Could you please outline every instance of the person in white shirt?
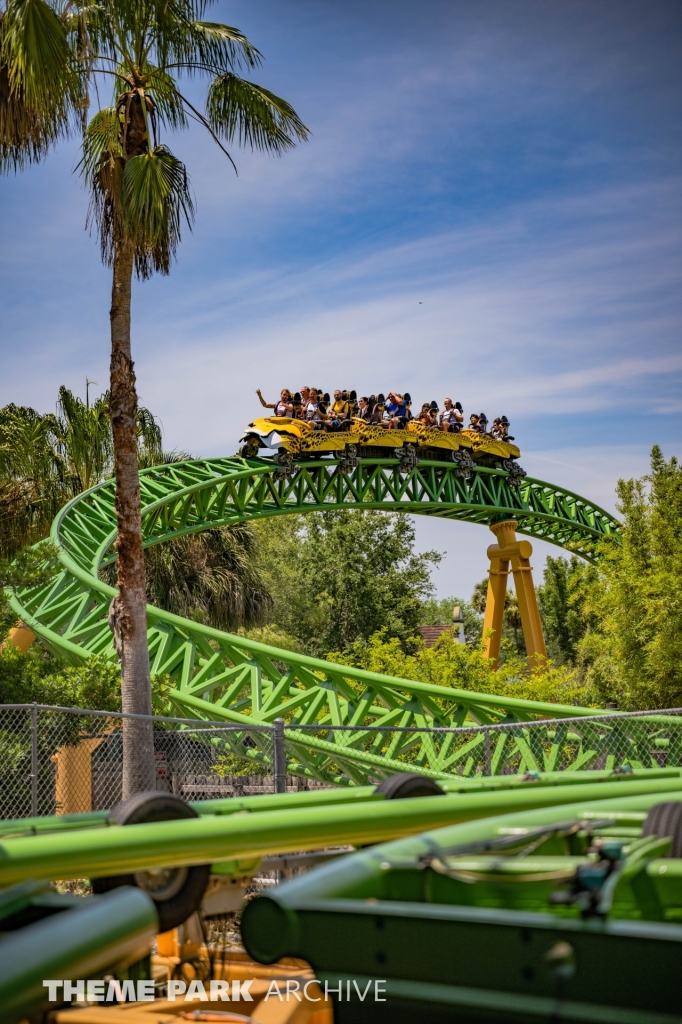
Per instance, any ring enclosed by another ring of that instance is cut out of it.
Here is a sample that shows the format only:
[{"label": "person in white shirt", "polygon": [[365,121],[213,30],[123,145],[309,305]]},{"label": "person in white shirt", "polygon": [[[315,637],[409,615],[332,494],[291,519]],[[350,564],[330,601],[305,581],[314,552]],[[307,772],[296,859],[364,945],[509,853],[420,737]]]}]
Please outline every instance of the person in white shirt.
[{"label": "person in white shirt", "polygon": [[463,414],[461,404],[458,402],[454,404],[450,398],[444,398],[444,408],[439,415],[439,428],[445,432],[456,432],[461,429],[463,421]]}]

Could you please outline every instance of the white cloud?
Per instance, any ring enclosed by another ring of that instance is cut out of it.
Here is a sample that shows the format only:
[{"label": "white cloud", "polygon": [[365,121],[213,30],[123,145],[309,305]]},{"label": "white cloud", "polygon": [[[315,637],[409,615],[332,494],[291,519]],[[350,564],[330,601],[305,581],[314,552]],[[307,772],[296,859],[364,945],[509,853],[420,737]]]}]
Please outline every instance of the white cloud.
[{"label": "white cloud", "polygon": [[[328,389],[339,384],[369,391],[395,386],[410,390],[417,401],[454,392],[469,410],[481,407],[494,414],[501,410],[527,426],[521,447],[531,444],[534,430],[551,431],[554,420],[598,411],[601,422],[614,424],[625,409],[664,417],[678,410],[682,356],[679,351],[678,270],[673,259],[676,239],[658,218],[642,224],[633,216],[647,188],[607,190],[579,200],[527,204],[499,220],[379,249],[348,253],[313,267],[271,267],[256,274],[249,270],[220,287],[215,283],[174,303],[171,282],[164,283],[169,309],[160,326],[151,319],[144,324],[146,352],[138,361],[147,403],[161,411],[173,444],[208,454],[233,449],[241,429],[254,412],[252,393],[257,385],[272,393],[280,387],[318,382]],[[572,245],[567,245],[564,232],[537,227],[571,219]],[[662,202],[677,184],[659,185]],[[588,214],[602,211],[597,231]]]}]

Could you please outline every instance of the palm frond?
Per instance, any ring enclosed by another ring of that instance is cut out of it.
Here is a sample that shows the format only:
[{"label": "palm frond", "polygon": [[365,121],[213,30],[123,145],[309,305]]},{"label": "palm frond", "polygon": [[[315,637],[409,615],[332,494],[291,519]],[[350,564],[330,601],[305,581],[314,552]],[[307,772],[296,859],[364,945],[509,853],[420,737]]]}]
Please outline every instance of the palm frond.
[{"label": "palm frond", "polygon": [[[178,246],[183,225],[191,227],[195,211],[185,166],[158,140],[159,124],[173,130],[186,127],[191,117],[206,128],[231,161],[224,139],[278,154],[308,138],[308,130],[287,101],[233,73],[235,68],[259,66],[262,55],[237,28],[203,20],[202,15],[210,0],[77,0],[76,7],[65,12],[61,22],[81,66],[86,89],[91,75],[109,74],[118,85],[114,106],[100,110],[86,127],[79,169],[91,194],[87,224],[97,228],[104,262],[110,265],[120,245],[132,246],[137,276],[145,278],[156,272],[167,273]],[[195,108],[179,91],[178,78],[182,75],[205,74],[212,78],[205,115]],[[8,0],[13,4],[46,4],[54,0]]]},{"label": "palm frond", "polygon": [[93,117],[87,127],[83,138],[82,157],[77,167],[82,172],[88,187],[92,188],[99,172],[103,161],[122,156],[122,150],[119,137],[121,129],[121,124],[116,109],[112,107],[100,109]]},{"label": "palm frond", "polygon": [[165,455],[163,451],[161,426],[150,410],[144,407],[139,407],[137,415],[138,461],[140,467],[148,467],[165,463]]},{"label": "palm frond", "polygon": [[248,145],[253,149],[273,152],[279,155],[295,145],[295,141],[305,141],[310,133],[289,103],[264,88],[229,73],[217,77],[211,84],[207,100],[207,114],[210,126],[216,133],[231,141],[237,138],[239,145]]},{"label": "palm frond", "polygon": [[121,126],[116,109],[112,107],[101,109],[90,121],[84,134],[81,160],[77,168],[81,172],[90,191],[90,202],[86,223],[87,227],[95,226],[99,237],[102,258],[106,265],[111,265],[116,237],[120,237],[122,220],[121,209],[121,185],[124,163],[119,135]]},{"label": "palm frond", "polygon": [[[188,23],[188,51],[184,59],[186,64],[194,63],[211,66],[217,72],[237,71],[243,68],[254,69],[262,64],[262,55],[238,29],[219,23],[196,21]],[[191,66],[186,66],[185,70],[191,75]],[[179,53],[176,59],[183,60]]]},{"label": "palm frond", "polygon": [[234,629],[259,625],[273,608],[273,599],[264,576],[255,559],[256,538],[251,524],[241,523],[232,526],[214,528],[195,536],[181,537],[145,551],[148,597],[151,602],[177,614],[205,620],[217,628]]},{"label": "palm frond", "polygon": [[173,77],[161,68],[150,66],[144,70],[148,77],[147,93],[153,98],[156,112],[161,122],[169,128],[175,130],[187,128],[188,123],[182,101],[178,93]]},{"label": "palm frond", "polygon": [[80,0],[72,7],[68,7],[68,0],[61,17],[72,48],[81,62],[87,63],[89,58],[94,58],[96,63],[100,58],[113,57],[118,60],[115,35],[111,21],[111,12],[101,0]]},{"label": "palm frond", "polygon": [[54,105],[56,95],[68,93],[72,85],[71,57],[64,25],[53,10],[45,0],[13,0],[8,5],[2,20],[2,46],[3,56],[8,66],[10,84],[13,89],[21,88],[26,102],[32,106],[39,107]]},{"label": "palm frond", "polygon": [[124,160],[120,140],[121,123],[115,108],[105,108],[93,117],[85,133],[82,158],[79,167],[91,191],[91,202],[87,223],[96,225],[100,239],[103,260],[110,266],[117,242],[125,240],[134,244],[136,269],[139,277],[147,278],[155,271],[167,273],[180,241],[183,219],[191,229],[194,215],[194,205],[185,166],[164,146],[158,146],[149,152]]},{"label": "palm frond", "polygon": [[183,220],[191,228],[194,216],[194,205],[184,164],[172,155],[165,146],[157,146],[153,151],[131,158],[126,162],[121,179],[121,211],[123,236],[134,243],[136,269],[139,276],[146,279],[154,270],[167,274],[181,238],[181,227]]},{"label": "palm frond", "polygon": [[11,557],[22,547],[44,537],[60,505],[72,495],[63,479],[54,449],[56,421],[53,415],[44,416],[29,407],[19,407],[12,404],[0,409],[0,557]]},{"label": "palm frond", "polygon": [[63,126],[60,119],[47,116],[36,108],[26,104],[21,87],[12,89],[9,78],[9,70],[6,63],[0,63],[0,173],[20,170],[29,164],[37,162],[44,157],[63,132]]},{"label": "palm frond", "polygon": [[63,476],[71,482],[74,493],[87,489],[103,480],[111,473],[113,464],[113,442],[109,412],[109,393],[104,393],[89,406],[65,387],[61,385],[59,392],[56,438],[56,451],[63,467]]},{"label": "palm frond", "polygon": [[0,171],[17,170],[44,157],[49,149],[60,137],[68,135],[76,109],[82,101],[82,84],[72,59],[65,26],[45,0],[12,0],[0,18]]}]

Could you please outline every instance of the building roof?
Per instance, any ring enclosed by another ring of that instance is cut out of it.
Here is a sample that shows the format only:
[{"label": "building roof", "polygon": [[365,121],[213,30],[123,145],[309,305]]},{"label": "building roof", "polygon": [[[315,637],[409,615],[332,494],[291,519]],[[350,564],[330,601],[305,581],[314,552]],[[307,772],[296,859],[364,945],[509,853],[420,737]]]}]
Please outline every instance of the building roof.
[{"label": "building roof", "polygon": [[454,627],[452,623],[444,623],[446,624],[428,625],[419,626],[419,632],[423,640],[426,647],[431,647],[444,632],[448,631],[453,632]]}]

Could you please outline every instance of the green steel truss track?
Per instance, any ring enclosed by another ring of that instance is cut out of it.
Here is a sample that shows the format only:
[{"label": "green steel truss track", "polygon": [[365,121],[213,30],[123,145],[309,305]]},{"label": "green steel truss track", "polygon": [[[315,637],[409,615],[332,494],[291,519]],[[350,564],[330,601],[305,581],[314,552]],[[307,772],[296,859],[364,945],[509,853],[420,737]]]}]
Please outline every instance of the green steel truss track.
[{"label": "green steel truss track", "polygon": [[[183,716],[248,724],[268,724],[281,715],[288,724],[314,724],[330,730],[324,737],[286,730],[291,770],[317,779],[360,782],[392,772],[407,752],[414,768],[436,775],[463,770],[466,762],[448,755],[448,743],[435,746],[427,737],[392,740],[391,751],[377,748],[375,726],[460,726],[465,720],[486,724],[595,714],[591,710],[467,692],[383,676],[276,649],[196,623],[148,606],[148,635],[152,672],[171,677],[170,699]],[[142,525],[145,547],[218,525],[276,515],[344,508],[379,508],[481,523],[512,516],[519,521],[519,532],[556,544],[591,559],[598,541],[618,534],[618,525],[609,514],[573,493],[527,477],[515,488],[505,472],[478,467],[464,480],[453,463],[422,462],[406,473],[395,459],[367,459],[350,472],[342,472],[337,460],[300,462],[289,475],[270,460],[233,457],[183,462],[146,470],[141,475]],[[59,512],[50,534],[62,564],[50,585],[21,592],[11,598],[14,609],[53,652],[76,664],[95,654],[115,658],[107,616],[115,590],[99,579],[100,570],[115,560],[114,483],[110,480],[75,498]],[[519,755],[515,742],[507,744],[509,754],[495,763],[497,772]],[[267,759],[266,749],[246,748],[252,760]],[[358,726],[357,731],[332,731],[339,725]],[[234,750],[244,756],[245,749],[235,736]]]}]

